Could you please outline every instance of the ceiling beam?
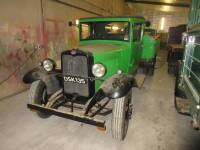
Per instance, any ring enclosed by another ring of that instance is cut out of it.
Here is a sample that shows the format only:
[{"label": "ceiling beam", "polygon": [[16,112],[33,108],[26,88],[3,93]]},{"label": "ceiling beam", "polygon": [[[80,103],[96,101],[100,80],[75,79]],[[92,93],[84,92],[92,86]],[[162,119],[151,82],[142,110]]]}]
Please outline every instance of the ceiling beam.
[{"label": "ceiling beam", "polygon": [[147,1],[133,0],[125,0],[125,2],[129,2],[136,3],[144,4],[159,5],[164,5],[178,7],[189,7],[190,5],[189,4],[177,3],[169,3],[163,2],[151,1]]}]

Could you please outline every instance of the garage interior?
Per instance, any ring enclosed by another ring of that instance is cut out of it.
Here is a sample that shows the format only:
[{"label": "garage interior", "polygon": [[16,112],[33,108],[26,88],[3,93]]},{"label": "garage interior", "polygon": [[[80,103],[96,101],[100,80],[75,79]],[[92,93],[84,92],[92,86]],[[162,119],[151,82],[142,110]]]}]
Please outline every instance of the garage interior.
[{"label": "garage interior", "polygon": [[[150,150],[200,150],[200,136],[199,131],[195,130],[191,127],[191,117],[182,115],[177,112],[174,106],[174,98],[175,76],[169,73],[167,60],[168,54],[167,48],[169,43],[169,28],[188,24],[191,0],[1,0],[0,3],[0,101],[0,150],[14,150],[18,149],[25,150],[115,150]],[[40,118],[33,112],[27,108],[28,90],[30,86],[23,83],[22,79],[25,73],[37,66],[41,60],[48,57],[54,59],[59,64],[60,55],[63,50],[73,49],[78,47],[78,28],[68,25],[71,20],[73,24],[77,23],[79,18],[90,17],[104,17],[107,16],[141,16],[151,22],[151,27],[157,30],[158,36],[160,40],[160,48],[157,53],[155,72],[153,76],[145,76],[144,81],[139,88],[133,88],[133,116],[129,123],[129,128],[125,141],[119,141],[109,136],[111,133],[107,131],[100,131],[95,127],[55,116],[45,119]]]}]

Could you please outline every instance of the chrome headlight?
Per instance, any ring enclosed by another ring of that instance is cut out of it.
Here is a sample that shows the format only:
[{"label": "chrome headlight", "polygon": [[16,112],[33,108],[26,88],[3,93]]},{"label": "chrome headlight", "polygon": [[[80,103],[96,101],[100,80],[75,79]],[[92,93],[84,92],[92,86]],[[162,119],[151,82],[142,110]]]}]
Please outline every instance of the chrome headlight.
[{"label": "chrome headlight", "polygon": [[105,69],[104,65],[100,64],[94,64],[92,67],[92,72],[94,76],[99,78],[104,76],[106,72],[106,67]]},{"label": "chrome headlight", "polygon": [[50,71],[52,71],[55,67],[55,62],[54,64],[53,60],[49,59],[45,59],[43,62],[43,66],[45,70],[49,72]]}]

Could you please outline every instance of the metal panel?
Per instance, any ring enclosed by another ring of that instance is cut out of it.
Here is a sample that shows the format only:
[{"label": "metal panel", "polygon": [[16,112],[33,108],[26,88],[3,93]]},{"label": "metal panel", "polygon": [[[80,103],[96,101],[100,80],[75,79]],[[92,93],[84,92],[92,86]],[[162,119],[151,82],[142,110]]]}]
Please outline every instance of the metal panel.
[{"label": "metal panel", "polygon": [[[79,56],[63,55],[62,57],[63,75],[66,76],[64,75],[75,77],[88,77],[88,72],[87,57],[83,56]],[[64,82],[64,92],[68,93],[69,94],[79,94],[77,95],[88,97],[89,95],[89,88],[88,83],[84,84],[82,84],[71,82]]]},{"label": "metal panel", "polygon": [[41,112],[50,114],[58,116],[64,118],[73,120],[92,125],[99,127],[106,128],[105,123],[106,122],[102,120],[98,120],[94,118],[88,117],[84,115],[72,112],[63,111],[51,108],[47,108],[36,104],[28,104],[27,107],[31,109],[36,110]]},{"label": "metal panel", "polygon": [[[64,93],[65,93],[72,96],[75,94],[79,97],[83,97],[88,98],[92,96],[93,96],[95,88],[94,87],[95,81],[92,80],[91,82],[90,77],[94,77],[92,75],[91,69],[93,64],[93,58],[91,54],[78,50],[72,50],[70,51],[66,51],[62,53],[61,62],[62,60],[62,71],[64,78],[67,77],[71,77],[79,80],[76,80],[76,82],[70,82],[65,80],[64,83]],[[77,82],[78,81],[82,80],[85,82]]]},{"label": "metal panel", "polygon": [[200,51],[200,46],[199,35],[198,37],[199,32],[194,32],[196,33],[191,33],[188,38],[188,42],[185,49],[184,58],[183,62],[184,62],[182,70],[182,76],[185,78],[183,78],[187,86],[188,88],[189,86],[189,91],[193,97],[197,102],[199,102],[200,92],[200,54],[199,49]]},{"label": "metal panel", "polygon": [[190,7],[189,22],[189,27],[192,28],[192,26],[193,26],[200,23],[200,1],[198,0],[192,0],[192,3]]}]

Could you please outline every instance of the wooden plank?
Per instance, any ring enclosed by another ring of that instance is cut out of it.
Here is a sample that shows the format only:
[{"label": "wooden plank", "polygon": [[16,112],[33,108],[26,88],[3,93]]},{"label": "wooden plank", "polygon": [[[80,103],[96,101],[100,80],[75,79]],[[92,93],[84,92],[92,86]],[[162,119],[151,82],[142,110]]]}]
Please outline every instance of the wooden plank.
[{"label": "wooden plank", "polygon": [[179,113],[189,115],[190,111],[188,110],[190,110],[190,106],[191,102],[187,99],[184,99],[180,97],[175,97],[175,106],[177,110]]}]

